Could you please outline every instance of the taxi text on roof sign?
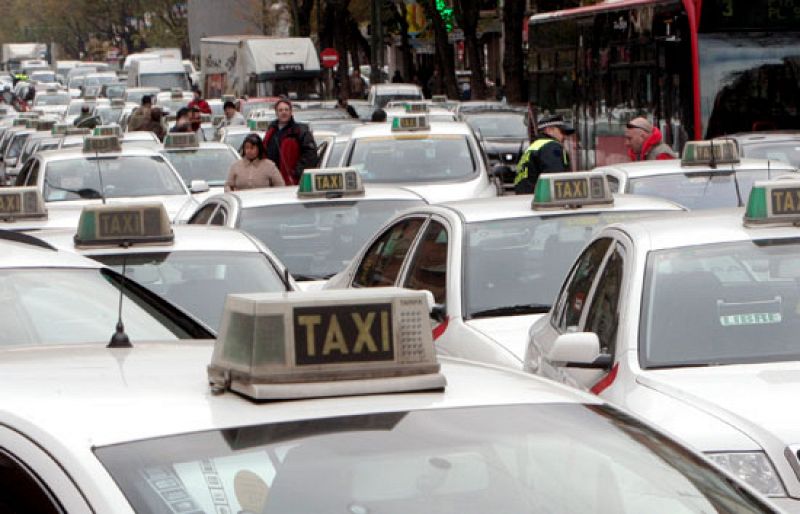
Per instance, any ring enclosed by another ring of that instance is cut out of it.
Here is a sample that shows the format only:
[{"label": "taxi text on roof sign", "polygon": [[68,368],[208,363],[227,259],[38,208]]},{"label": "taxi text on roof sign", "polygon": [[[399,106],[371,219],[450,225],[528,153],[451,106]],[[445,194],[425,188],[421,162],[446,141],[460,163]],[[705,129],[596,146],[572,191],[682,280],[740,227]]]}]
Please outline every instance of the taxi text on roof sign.
[{"label": "taxi text on roof sign", "polygon": [[442,389],[445,385],[434,350],[429,315],[429,293],[393,288],[369,288],[371,289],[229,295],[218,339],[208,371],[210,383],[216,392],[231,390],[257,400],[267,400],[384,393]]},{"label": "taxi text on roof sign", "polygon": [[399,115],[392,118],[392,131],[403,131],[426,130],[429,128],[429,121],[427,116],[423,114],[419,114],[415,115]]},{"label": "taxi text on roof sign", "polygon": [[410,113],[428,113],[429,111],[428,104],[424,102],[404,102],[403,105],[405,112]]},{"label": "taxi text on roof sign", "polygon": [[700,165],[707,166],[711,166],[719,164],[732,164],[739,163],[738,147],[735,141],[731,139],[715,139],[717,140],[699,141],[690,141],[686,143],[682,155],[681,164],[685,166]]},{"label": "taxi text on roof sign", "polygon": [[121,126],[114,124],[110,125],[101,125],[94,128],[93,133],[94,136],[120,136],[121,138],[122,133]]},{"label": "taxi text on roof sign", "polygon": [[71,125],[62,123],[58,123],[53,125],[51,129],[51,133],[54,135],[66,135]]},{"label": "taxi text on roof sign", "polygon": [[18,187],[0,188],[0,220],[7,221],[13,221],[19,219],[46,218],[47,214],[44,206],[44,202],[41,193],[34,185],[30,187]]},{"label": "taxi text on roof sign", "polygon": [[198,139],[196,133],[168,133],[164,140],[164,148],[194,148],[199,147]]},{"label": "taxi text on roof sign", "polygon": [[327,168],[323,169],[308,169],[303,171],[298,188],[298,197],[313,197],[333,195],[364,195],[364,190],[363,183],[359,172],[353,168]]},{"label": "taxi text on roof sign", "polygon": [[750,193],[744,219],[745,225],[758,224],[800,224],[800,180],[789,178],[783,178],[770,181],[756,181]]},{"label": "taxi text on roof sign", "polygon": [[121,152],[121,146],[119,137],[112,135],[108,135],[104,136],[85,136],[83,150],[85,152],[97,153],[110,152]]},{"label": "taxi text on roof sign", "polygon": [[76,246],[85,247],[109,245],[114,246],[127,246],[135,244],[151,244],[168,243],[173,240],[174,236],[165,207],[159,202],[137,204],[117,205],[97,205],[84,207],[81,213],[77,231],[74,240]]},{"label": "taxi text on roof sign", "polygon": [[536,183],[532,205],[532,209],[555,208],[571,208],[585,205],[604,204],[613,204],[613,197],[608,186],[607,177],[601,172],[569,172],[563,173],[541,174]]}]

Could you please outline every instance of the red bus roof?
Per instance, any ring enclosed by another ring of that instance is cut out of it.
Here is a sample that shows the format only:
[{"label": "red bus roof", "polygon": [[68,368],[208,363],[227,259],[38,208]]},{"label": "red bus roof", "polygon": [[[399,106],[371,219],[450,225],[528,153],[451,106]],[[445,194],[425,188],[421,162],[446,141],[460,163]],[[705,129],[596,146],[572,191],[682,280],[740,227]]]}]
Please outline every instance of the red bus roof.
[{"label": "red bus roof", "polygon": [[578,16],[586,14],[590,14],[599,12],[619,10],[644,5],[653,4],[651,5],[693,2],[698,10],[702,0],[605,0],[597,4],[574,8],[557,11],[547,12],[532,15],[529,20],[529,24],[546,20],[557,18]]}]

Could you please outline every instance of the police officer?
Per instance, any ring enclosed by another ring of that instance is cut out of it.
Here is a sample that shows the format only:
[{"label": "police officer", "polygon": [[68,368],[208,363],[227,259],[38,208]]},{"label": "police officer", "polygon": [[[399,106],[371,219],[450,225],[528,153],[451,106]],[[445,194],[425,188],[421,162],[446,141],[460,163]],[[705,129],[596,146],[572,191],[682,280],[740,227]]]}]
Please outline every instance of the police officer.
[{"label": "police officer", "polygon": [[570,164],[569,157],[563,146],[566,136],[573,134],[575,130],[563,120],[561,115],[542,117],[538,124],[540,135],[528,148],[523,154],[517,166],[517,172],[514,183],[516,194],[532,194],[539,175],[543,173],[563,172],[570,170]]}]

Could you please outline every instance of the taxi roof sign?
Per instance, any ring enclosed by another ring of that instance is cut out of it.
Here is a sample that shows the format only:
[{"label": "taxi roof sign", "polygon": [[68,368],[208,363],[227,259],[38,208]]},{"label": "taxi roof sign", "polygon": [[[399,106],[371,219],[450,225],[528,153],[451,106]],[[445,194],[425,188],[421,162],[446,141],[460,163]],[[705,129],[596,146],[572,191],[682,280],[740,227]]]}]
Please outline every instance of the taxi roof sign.
[{"label": "taxi roof sign", "polygon": [[13,119],[12,126],[15,127],[27,127],[28,123],[32,121],[31,119],[27,118],[18,118],[20,117]]},{"label": "taxi roof sign", "polygon": [[174,240],[174,234],[170,224],[169,217],[163,204],[159,202],[150,203],[115,205],[95,205],[84,207],[81,213],[74,240],[76,247],[113,246],[127,246],[135,244],[168,244]]},{"label": "taxi roof sign", "polygon": [[446,95],[433,95],[430,100],[434,103],[447,103],[448,99]]},{"label": "taxi roof sign", "polygon": [[112,98],[110,102],[110,106],[115,109],[117,109],[124,108],[126,104],[125,100],[121,98]]},{"label": "taxi roof sign", "polygon": [[612,204],[614,200],[609,187],[606,175],[601,172],[593,171],[591,172],[574,172],[541,174],[536,183],[532,205],[533,210],[552,208],[574,208],[586,205],[593,205]]},{"label": "taxi roof sign", "polygon": [[92,132],[92,136],[115,136],[122,137],[122,130],[120,126],[116,124],[110,124],[108,125],[100,125],[94,128]]},{"label": "taxi roof sign", "polygon": [[787,224],[800,225],[800,179],[787,177],[768,181],[756,181],[751,190],[744,216],[744,225],[757,225],[772,224],[783,225]]},{"label": "taxi roof sign", "polygon": [[364,194],[364,187],[360,173],[354,168],[325,168],[323,169],[308,169],[303,171],[298,188],[298,197],[322,197],[331,195],[342,196],[356,196]]},{"label": "taxi roof sign", "polygon": [[427,103],[423,102],[413,102],[407,101],[402,104],[402,106],[406,113],[415,113],[420,114],[429,112],[429,107]]},{"label": "taxi roof sign", "polygon": [[83,151],[86,152],[96,153],[113,152],[121,152],[121,147],[120,138],[115,135],[104,135],[102,136],[86,136],[84,139]]},{"label": "taxi roof sign", "polygon": [[738,151],[738,147],[735,141],[731,139],[713,139],[706,141],[690,141],[685,144],[681,160],[682,166],[689,166],[698,165],[713,166],[719,164],[735,164],[740,162]]},{"label": "taxi roof sign", "polygon": [[265,131],[269,129],[270,121],[267,119],[248,119],[248,129],[254,131]]},{"label": "taxi roof sign", "polygon": [[0,188],[0,220],[8,222],[23,219],[46,218],[47,214],[43,198],[37,187],[33,186],[27,187],[16,187]]},{"label": "taxi roof sign", "polygon": [[56,121],[53,119],[37,119],[36,122],[35,127],[37,131],[50,131],[55,125]]},{"label": "taxi roof sign", "polygon": [[427,115],[421,114],[417,114],[413,115],[399,115],[392,118],[392,131],[408,131],[425,130],[429,129],[429,121]]},{"label": "taxi roof sign", "polygon": [[67,135],[68,131],[72,126],[68,124],[62,123],[55,123],[51,128],[51,134],[56,135]]},{"label": "taxi roof sign", "polygon": [[429,315],[429,292],[394,288],[362,289],[228,295],[223,318],[208,373],[213,392],[233,391],[256,400],[268,400],[372,394],[443,389],[446,383],[435,354]]},{"label": "taxi roof sign", "polygon": [[68,126],[66,131],[66,135],[88,135],[92,132],[88,127],[80,127]]},{"label": "taxi roof sign", "polygon": [[178,100],[183,99],[183,91],[179,88],[173,88],[170,92],[170,98],[173,100]]},{"label": "taxi roof sign", "polygon": [[195,148],[199,147],[198,137],[196,133],[192,132],[190,133],[170,133],[165,136],[164,143],[164,148]]},{"label": "taxi roof sign", "polygon": [[32,111],[28,112],[22,112],[18,114],[18,118],[25,119],[34,119],[38,118],[41,114],[41,112],[39,111]]}]

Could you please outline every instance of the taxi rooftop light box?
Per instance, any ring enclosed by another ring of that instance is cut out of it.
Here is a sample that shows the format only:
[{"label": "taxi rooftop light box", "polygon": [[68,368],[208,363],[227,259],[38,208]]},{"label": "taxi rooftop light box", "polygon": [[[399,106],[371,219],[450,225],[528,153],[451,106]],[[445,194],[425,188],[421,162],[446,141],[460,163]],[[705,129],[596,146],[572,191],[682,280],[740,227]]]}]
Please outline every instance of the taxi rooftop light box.
[{"label": "taxi rooftop light box", "polygon": [[553,173],[540,175],[536,183],[532,205],[533,209],[578,207],[585,205],[613,204],[613,198],[608,184],[606,175],[601,172],[574,172],[572,173]]},{"label": "taxi rooftop light box", "polygon": [[229,389],[256,400],[268,400],[442,389],[445,385],[434,350],[429,315],[430,293],[396,288],[372,288],[361,290],[350,290],[229,295],[211,364],[208,368],[209,380],[216,393]]}]

